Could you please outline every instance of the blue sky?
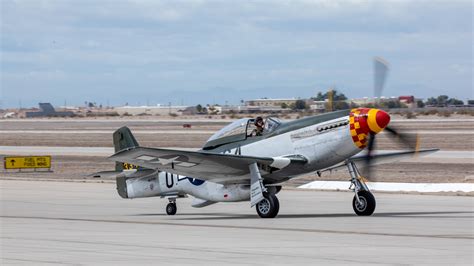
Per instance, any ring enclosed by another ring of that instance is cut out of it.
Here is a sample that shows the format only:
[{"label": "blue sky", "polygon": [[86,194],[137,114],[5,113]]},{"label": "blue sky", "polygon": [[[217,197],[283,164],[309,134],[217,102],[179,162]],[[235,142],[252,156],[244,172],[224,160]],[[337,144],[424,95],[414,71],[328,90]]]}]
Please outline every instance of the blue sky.
[{"label": "blue sky", "polygon": [[444,94],[462,99],[473,98],[473,77],[472,48],[473,6],[471,1],[340,1],[336,0],[294,1],[145,1],[138,0],[96,1],[59,1],[31,0],[19,1],[1,0],[1,98],[3,107],[32,106],[41,101],[51,102],[55,105],[78,105],[88,101],[111,105],[172,103],[177,104],[237,103],[242,99],[258,98],[309,97],[334,85],[349,97],[371,96],[373,83],[372,57],[381,56],[390,62],[391,69],[383,96],[411,95],[426,97]]}]

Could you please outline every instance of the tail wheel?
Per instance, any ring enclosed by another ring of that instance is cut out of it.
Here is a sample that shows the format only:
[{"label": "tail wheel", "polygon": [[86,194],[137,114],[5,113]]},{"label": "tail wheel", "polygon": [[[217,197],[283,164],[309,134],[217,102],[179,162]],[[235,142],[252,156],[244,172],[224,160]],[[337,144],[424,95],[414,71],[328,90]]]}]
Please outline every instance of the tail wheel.
[{"label": "tail wheel", "polygon": [[172,203],[168,203],[166,207],[166,213],[169,215],[175,215],[177,211],[177,207],[176,204],[171,202]]},{"label": "tail wheel", "polygon": [[272,218],[276,217],[279,211],[279,201],[278,199],[275,195],[271,194],[270,195],[266,195],[263,200],[260,201],[256,206],[256,210],[258,214],[261,218]]},{"label": "tail wheel", "polygon": [[376,205],[376,201],[372,193],[368,191],[362,190],[358,192],[359,201],[358,201],[356,196],[354,196],[352,204],[354,212],[359,216],[368,216],[372,215],[375,209]]}]

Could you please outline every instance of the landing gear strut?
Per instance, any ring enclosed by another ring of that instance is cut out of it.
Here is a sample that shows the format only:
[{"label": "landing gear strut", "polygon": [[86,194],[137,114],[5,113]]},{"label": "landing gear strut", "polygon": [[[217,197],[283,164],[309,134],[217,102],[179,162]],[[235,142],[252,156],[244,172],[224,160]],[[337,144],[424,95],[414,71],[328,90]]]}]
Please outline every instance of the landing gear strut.
[{"label": "landing gear strut", "polygon": [[261,201],[256,204],[256,210],[258,214],[261,218],[272,218],[276,217],[279,211],[279,201],[277,197],[273,194],[264,193],[264,199],[261,200]]},{"label": "landing gear strut", "polygon": [[349,172],[351,176],[351,184],[350,188],[352,188],[355,194],[352,202],[352,206],[355,213],[359,216],[368,216],[372,215],[375,210],[376,206],[376,202],[375,198],[368,188],[358,170],[354,162],[350,161],[347,161],[346,164],[348,168]]},{"label": "landing gear strut", "polygon": [[176,199],[171,199],[168,201],[171,201],[167,204],[166,209],[166,213],[169,215],[175,215],[177,211]]},{"label": "landing gear strut", "polygon": [[279,211],[279,203],[278,199],[275,195],[282,187],[273,186],[265,187],[258,167],[257,163],[253,163],[249,165],[250,177],[251,177],[250,188],[250,197],[251,207],[255,206],[258,214],[261,218],[272,218],[276,217]]}]

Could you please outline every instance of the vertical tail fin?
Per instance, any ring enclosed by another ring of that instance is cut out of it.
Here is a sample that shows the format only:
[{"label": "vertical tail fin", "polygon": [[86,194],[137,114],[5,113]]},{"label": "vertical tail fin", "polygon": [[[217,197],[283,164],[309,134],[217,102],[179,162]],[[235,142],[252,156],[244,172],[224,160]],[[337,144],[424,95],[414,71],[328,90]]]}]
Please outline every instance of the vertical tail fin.
[{"label": "vertical tail fin", "polygon": [[[120,151],[124,149],[134,147],[138,147],[139,145],[137,141],[133,135],[128,127],[124,126],[125,127],[120,128],[113,133],[113,140],[115,151],[116,152]],[[126,163],[116,162],[116,171],[121,171],[124,169],[129,169],[138,168],[133,165]]]},{"label": "vertical tail fin", "polygon": [[124,127],[120,128],[114,132],[113,136],[113,140],[115,149],[115,152],[117,152],[124,149],[134,147],[138,147],[139,145],[137,141],[133,135],[128,127],[124,126]]}]

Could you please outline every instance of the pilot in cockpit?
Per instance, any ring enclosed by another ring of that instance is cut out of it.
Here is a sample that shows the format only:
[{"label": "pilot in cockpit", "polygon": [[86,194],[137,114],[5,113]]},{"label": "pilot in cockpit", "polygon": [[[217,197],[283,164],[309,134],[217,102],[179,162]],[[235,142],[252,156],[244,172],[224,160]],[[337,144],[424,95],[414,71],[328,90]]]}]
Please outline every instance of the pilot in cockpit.
[{"label": "pilot in cockpit", "polygon": [[256,127],[252,132],[251,136],[262,136],[264,128],[264,122],[263,118],[259,116],[255,119],[255,123],[254,124]]}]

